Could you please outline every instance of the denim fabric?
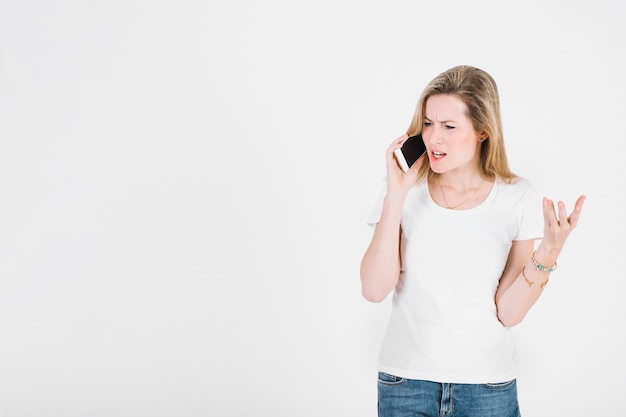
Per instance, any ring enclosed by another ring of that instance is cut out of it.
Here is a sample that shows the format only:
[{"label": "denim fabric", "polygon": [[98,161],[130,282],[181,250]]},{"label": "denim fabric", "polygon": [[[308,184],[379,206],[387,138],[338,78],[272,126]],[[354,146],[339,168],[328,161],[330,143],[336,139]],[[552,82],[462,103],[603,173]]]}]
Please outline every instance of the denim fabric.
[{"label": "denim fabric", "polygon": [[385,373],[379,372],[378,387],[378,417],[520,417],[517,394],[516,379],[502,383],[486,384],[468,384],[438,383],[429,381],[413,380],[398,377]]}]

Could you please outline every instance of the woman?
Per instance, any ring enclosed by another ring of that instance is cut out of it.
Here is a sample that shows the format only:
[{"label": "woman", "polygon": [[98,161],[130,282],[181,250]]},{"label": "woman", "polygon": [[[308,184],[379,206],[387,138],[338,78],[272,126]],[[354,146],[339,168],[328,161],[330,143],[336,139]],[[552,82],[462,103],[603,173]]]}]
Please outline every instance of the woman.
[{"label": "woman", "polygon": [[[482,70],[468,66],[457,66],[439,75],[424,90],[407,133],[391,143],[387,150],[386,192],[369,220],[376,228],[361,263],[362,295],[369,301],[380,302],[394,291],[392,312],[379,357],[378,406],[380,417],[415,416],[519,416],[515,375],[514,348],[508,328],[520,323],[545,288],[566,240],[578,222],[585,196],[579,197],[569,217],[564,203],[539,198],[534,188],[524,179],[513,174],[509,169],[503,140],[497,87],[491,76]],[[427,150],[408,171],[403,172],[393,156],[408,137],[418,134],[422,135]]]}]

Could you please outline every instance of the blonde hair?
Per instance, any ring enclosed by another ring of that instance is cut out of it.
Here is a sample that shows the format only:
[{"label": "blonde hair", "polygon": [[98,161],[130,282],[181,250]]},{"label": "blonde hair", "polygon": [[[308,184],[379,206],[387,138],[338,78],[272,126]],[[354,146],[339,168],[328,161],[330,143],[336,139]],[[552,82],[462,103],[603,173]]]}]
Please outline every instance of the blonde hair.
[{"label": "blonde hair", "polygon": [[[427,85],[418,101],[414,115],[407,133],[410,137],[421,132],[424,120],[425,104],[429,97],[442,94],[453,95],[461,99],[466,104],[468,116],[477,132],[486,132],[488,136],[481,144],[480,151],[480,169],[483,176],[489,179],[499,179],[509,183],[517,177],[509,168],[503,137],[500,111],[499,96],[496,84],[492,77],[484,71],[471,66],[456,66],[440,74]],[[427,157],[425,163],[421,166],[418,176],[419,180],[434,175]]]}]

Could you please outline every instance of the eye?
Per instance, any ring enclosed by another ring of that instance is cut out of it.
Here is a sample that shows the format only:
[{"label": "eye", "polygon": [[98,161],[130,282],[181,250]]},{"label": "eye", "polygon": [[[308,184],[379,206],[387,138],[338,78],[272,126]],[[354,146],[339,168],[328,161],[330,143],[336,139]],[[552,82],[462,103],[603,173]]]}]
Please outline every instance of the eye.
[{"label": "eye", "polygon": [[456,126],[446,125],[445,124],[445,128],[448,129],[454,129],[455,127]]},{"label": "eye", "polygon": [[423,124],[425,126],[430,126],[433,124],[429,121],[424,121]]}]

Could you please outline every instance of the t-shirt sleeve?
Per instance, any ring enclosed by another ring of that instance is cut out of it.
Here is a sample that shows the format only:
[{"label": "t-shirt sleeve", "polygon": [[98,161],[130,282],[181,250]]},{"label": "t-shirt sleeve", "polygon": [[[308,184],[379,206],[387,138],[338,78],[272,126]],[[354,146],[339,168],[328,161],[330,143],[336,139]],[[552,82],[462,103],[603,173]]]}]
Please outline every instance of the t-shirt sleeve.
[{"label": "t-shirt sleeve", "polygon": [[542,239],[544,222],[543,217],[542,198],[534,187],[524,180],[525,192],[521,202],[521,209],[520,224],[517,235],[514,240]]},{"label": "t-shirt sleeve", "polygon": [[386,194],[386,190],[387,186],[386,181],[385,181],[382,186],[372,208],[371,212],[367,218],[366,222],[369,226],[373,227],[379,222],[383,207],[384,198]]}]

